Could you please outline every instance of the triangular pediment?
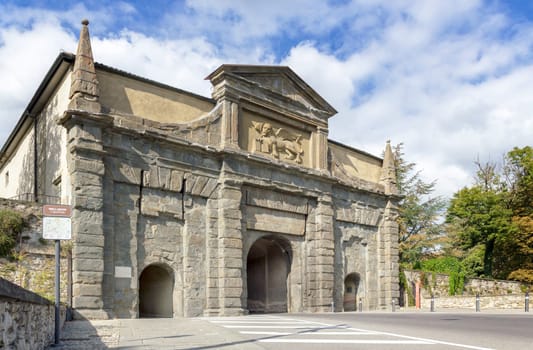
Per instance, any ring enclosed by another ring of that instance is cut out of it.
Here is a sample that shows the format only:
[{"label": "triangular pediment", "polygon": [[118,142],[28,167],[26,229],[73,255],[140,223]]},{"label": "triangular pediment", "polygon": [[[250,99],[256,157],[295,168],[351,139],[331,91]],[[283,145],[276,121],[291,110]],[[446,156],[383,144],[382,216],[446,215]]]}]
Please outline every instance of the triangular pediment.
[{"label": "triangular pediment", "polygon": [[225,74],[230,74],[238,77],[255,84],[262,88],[273,92],[291,100],[298,102],[307,108],[321,111],[330,117],[338,112],[323,98],[292,70],[286,66],[239,65],[222,65],[206,78],[214,82],[216,78]]}]

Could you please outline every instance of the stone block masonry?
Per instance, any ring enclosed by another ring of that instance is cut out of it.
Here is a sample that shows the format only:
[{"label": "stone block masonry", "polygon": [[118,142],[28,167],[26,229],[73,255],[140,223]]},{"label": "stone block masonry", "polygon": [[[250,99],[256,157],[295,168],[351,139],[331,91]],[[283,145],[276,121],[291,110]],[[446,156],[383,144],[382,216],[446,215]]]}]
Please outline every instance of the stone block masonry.
[{"label": "stone block masonry", "polygon": [[[47,300],[4,279],[0,278],[0,348],[8,350],[38,350],[45,349],[47,345],[53,342],[54,336],[54,305]],[[65,312],[63,308],[61,325],[63,325]]]}]

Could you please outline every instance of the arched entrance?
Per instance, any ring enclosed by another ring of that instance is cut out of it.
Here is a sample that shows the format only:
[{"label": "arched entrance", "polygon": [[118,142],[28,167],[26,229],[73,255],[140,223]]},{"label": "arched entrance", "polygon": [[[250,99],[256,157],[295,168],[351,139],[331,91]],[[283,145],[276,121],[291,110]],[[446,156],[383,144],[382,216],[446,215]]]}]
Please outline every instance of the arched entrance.
[{"label": "arched entrance", "polygon": [[171,273],[166,269],[157,265],[150,265],[144,269],[139,278],[139,317],[144,318],[169,318],[173,317],[173,303],[172,299],[173,291],[173,278]]},{"label": "arched entrance", "polygon": [[287,300],[287,278],[290,271],[291,254],[290,243],[283,239],[273,236],[267,236],[259,239],[253,244],[248,253],[247,258],[247,289],[248,293],[247,306],[250,313],[264,313],[287,312],[288,307]]},{"label": "arched entrance", "polygon": [[359,274],[355,273],[351,273],[344,279],[344,298],[343,307],[344,311],[357,311],[357,293],[359,286],[360,278]]}]

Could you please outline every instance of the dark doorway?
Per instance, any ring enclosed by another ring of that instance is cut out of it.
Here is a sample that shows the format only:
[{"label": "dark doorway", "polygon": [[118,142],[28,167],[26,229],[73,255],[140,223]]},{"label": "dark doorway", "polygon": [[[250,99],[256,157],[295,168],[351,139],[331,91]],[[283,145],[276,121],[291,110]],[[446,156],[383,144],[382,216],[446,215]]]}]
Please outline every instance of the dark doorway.
[{"label": "dark doorway", "polygon": [[139,317],[144,318],[173,318],[173,305],[172,301],[173,287],[173,279],[171,274],[165,269],[156,265],[150,265],[144,269],[140,276],[139,283]]},{"label": "dark doorway", "polygon": [[357,293],[359,286],[360,278],[359,274],[355,273],[351,273],[345,278],[344,285],[344,298],[343,307],[344,311],[357,311]]},{"label": "dark doorway", "polygon": [[287,301],[287,279],[290,268],[291,254],[290,243],[284,240],[274,236],[267,236],[259,239],[253,244],[248,253],[247,260],[247,287],[248,295],[247,306],[250,313],[266,313],[287,312],[288,308]]}]

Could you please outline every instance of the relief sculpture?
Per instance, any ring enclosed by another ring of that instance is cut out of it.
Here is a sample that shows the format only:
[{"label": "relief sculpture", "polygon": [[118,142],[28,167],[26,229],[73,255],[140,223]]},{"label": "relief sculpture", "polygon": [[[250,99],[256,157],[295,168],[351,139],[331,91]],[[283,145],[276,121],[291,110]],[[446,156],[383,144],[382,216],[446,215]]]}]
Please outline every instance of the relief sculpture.
[{"label": "relief sculpture", "polygon": [[294,161],[300,165],[302,162],[302,156],[304,152],[301,145],[301,135],[299,134],[295,135],[282,128],[274,128],[270,123],[256,122],[252,121],[253,127],[257,133],[255,139],[253,151],[265,153],[269,154],[276,158],[280,158],[280,154],[284,154],[286,159]]}]

